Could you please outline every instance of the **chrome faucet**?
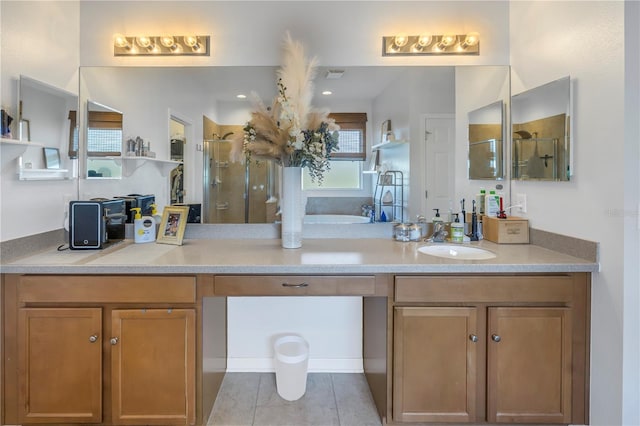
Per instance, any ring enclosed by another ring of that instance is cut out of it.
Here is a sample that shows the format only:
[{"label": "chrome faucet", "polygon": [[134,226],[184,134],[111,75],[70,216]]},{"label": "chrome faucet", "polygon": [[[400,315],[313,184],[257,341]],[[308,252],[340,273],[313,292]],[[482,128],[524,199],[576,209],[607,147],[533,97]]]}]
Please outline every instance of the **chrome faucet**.
[{"label": "chrome faucet", "polygon": [[445,226],[443,222],[439,221],[433,223],[433,233],[429,240],[433,242],[444,242],[447,235],[448,234],[446,230],[445,231]]}]

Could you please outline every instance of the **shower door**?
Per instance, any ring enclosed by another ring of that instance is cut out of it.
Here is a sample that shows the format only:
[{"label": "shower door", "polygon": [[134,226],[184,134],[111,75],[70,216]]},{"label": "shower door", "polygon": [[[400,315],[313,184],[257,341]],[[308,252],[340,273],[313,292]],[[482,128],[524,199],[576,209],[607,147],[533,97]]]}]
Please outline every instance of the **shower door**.
[{"label": "shower door", "polygon": [[203,188],[204,192],[203,197],[203,223],[267,223],[267,207],[266,202],[271,194],[272,176],[270,163],[253,161],[246,164],[230,161],[229,154],[231,147],[231,142],[227,140],[204,140]]}]

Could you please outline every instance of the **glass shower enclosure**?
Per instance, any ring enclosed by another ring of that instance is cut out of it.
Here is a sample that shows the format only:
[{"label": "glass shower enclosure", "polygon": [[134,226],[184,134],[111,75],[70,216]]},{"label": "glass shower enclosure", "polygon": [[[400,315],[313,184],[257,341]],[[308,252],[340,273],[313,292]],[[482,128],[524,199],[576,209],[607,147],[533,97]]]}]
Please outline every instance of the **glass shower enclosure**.
[{"label": "glass shower enclosure", "polygon": [[203,210],[203,222],[220,224],[229,223],[266,223],[275,221],[275,203],[271,202],[274,185],[274,167],[273,162],[261,161],[254,161],[243,163],[231,161],[229,157],[232,142],[222,139],[204,140],[203,149]]}]

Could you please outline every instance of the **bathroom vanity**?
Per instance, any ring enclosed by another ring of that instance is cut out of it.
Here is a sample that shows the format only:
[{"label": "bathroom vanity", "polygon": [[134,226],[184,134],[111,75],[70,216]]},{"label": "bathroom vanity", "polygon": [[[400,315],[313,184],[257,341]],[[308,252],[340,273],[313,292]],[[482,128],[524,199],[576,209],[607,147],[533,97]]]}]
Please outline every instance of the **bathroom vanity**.
[{"label": "bathroom vanity", "polygon": [[[126,241],[101,252],[57,252],[54,248],[2,265],[3,316],[3,424],[55,423],[136,424],[206,424],[226,368],[226,297],[251,296],[359,296],[363,298],[363,356],[365,373],[383,424],[466,423],[527,423],[588,424],[590,273],[596,271],[598,264],[532,245],[501,246],[484,241],[478,245],[497,254],[490,260],[449,260],[418,253],[419,243],[401,243],[386,239],[306,239],[302,249],[282,250],[279,240],[187,240],[184,246],[134,245]],[[204,353],[216,355],[222,361],[216,366],[203,364]],[[218,336],[213,346],[203,346],[203,333]],[[203,320],[204,310],[214,310],[219,321]]]}]

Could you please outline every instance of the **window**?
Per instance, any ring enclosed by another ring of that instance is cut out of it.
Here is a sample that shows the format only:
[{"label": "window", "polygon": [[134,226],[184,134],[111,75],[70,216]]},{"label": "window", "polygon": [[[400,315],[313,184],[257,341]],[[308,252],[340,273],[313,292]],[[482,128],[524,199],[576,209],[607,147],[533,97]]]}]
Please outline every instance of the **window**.
[{"label": "window", "polygon": [[336,113],[330,115],[340,127],[338,150],[331,155],[331,160],[357,160],[364,161],[366,158],[366,121],[367,123],[366,113]]},{"label": "window", "polygon": [[87,155],[90,157],[117,156],[121,156],[122,140],[122,114],[113,112],[91,111],[89,114],[89,118],[87,136]]},{"label": "window", "polygon": [[322,184],[318,182],[312,182],[310,177],[307,173],[303,173],[303,190],[362,190],[362,173],[363,163],[366,158],[366,113],[332,113],[329,117],[334,119],[340,127],[339,136],[338,150],[332,153],[330,159],[330,169],[325,175]]}]

